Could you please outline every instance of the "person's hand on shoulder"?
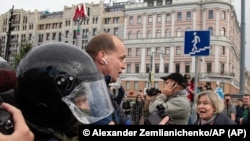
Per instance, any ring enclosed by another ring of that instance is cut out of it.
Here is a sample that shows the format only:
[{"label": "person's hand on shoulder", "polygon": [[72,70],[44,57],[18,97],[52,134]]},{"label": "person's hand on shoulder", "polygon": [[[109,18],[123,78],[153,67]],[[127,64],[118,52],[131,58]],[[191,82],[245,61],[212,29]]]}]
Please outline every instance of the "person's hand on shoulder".
[{"label": "person's hand on shoulder", "polygon": [[12,134],[8,135],[7,135],[0,133],[0,141],[34,141],[34,135],[30,130],[26,123],[22,114],[20,110],[13,106],[7,103],[3,103],[2,102],[1,107],[11,113],[14,121],[14,130]]}]

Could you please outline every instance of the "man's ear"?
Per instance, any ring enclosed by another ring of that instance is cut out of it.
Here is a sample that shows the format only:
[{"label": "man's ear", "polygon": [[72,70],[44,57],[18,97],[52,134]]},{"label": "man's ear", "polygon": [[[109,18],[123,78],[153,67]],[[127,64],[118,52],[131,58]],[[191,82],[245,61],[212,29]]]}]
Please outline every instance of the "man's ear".
[{"label": "man's ear", "polygon": [[101,64],[105,64],[103,60],[104,56],[105,56],[105,52],[102,50],[101,50],[97,53],[96,60],[97,62]]}]

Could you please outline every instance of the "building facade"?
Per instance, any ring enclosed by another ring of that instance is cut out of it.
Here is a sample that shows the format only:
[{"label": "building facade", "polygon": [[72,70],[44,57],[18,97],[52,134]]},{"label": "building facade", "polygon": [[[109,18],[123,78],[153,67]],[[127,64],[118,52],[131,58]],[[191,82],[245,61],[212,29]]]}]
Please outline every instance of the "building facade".
[{"label": "building facade", "polygon": [[[128,50],[127,69],[122,78],[127,90],[132,90],[136,93],[142,88],[152,87],[152,86],[160,88],[164,85],[159,77],[175,72],[179,72],[183,74],[188,73],[195,77],[195,67],[198,66],[198,84],[209,84],[214,89],[216,88],[216,84],[219,83],[223,88],[225,93],[239,93],[240,63],[240,29],[234,8],[230,0],[220,0],[216,1],[212,0],[190,0],[186,1],[170,0],[148,0],[142,3],[126,5],[125,10],[124,35],[124,41]],[[192,30],[210,30],[211,35],[210,40],[210,52],[209,56],[200,56],[196,64],[195,58],[184,54],[184,39],[185,31],[189,31]],[[154,73],[154,81],[150,83],[148,82],[150,70]]]},{"label": "building facade", "polygon": [[[126,69],[120,79],[127,93],[131,95],[136,95],[138,91],[149,87],[154,86],[160,89],[163,85],[163,81],[159,78],[174,72],[179,72],[183,74],[188,73],[195,77],[195,68],[198,67],[198,84],[205,83],[210,85],[213,89],[218,81],[224,89],[224,93],[230,93],[235,94],[239,92],[240,64],[240,29],[234,8],[230,0],[190,0],[186,1],[172,0],[146,0],[143,2],[136,2],[130,1],[107,4],[102,1],[98,3],[85,3],[86,8],[89,16],[80,20],[79,23],[73,21],[73,17],[76,7],[80,4],[74,4],[71,6],[64,6],[63,11],[59,11],[50,13],[45,11],[26,11],[22,9],[14,9],[14,19],[12,23],[13,30],[11,33],[11,42],[9,62],[14,62],[14,55],[19,52],[21,43],[28,42],[35,46],[50,42],[58,41],[76,45],[80,48],[84,49],[90,39],[99,32],[107,32],[116,35],[122,39],[127,49]],[[196,62],[194,57],[184,54],[184,39],[185,31],[190,31],[193,30],[210,30],[211,36],[209,56],[204,56],[198,57]],[[8,19],[10,14],[8,11],[0,16],[0,53],[2,57],[5,51],[6,35],[8,28]],[[149,81],[149,72],[153,72],[153,81]],[[247,86],[245,91],[249,92],[250,90]],[[79,27],[80,30],[79,35],[77,31]]]}]

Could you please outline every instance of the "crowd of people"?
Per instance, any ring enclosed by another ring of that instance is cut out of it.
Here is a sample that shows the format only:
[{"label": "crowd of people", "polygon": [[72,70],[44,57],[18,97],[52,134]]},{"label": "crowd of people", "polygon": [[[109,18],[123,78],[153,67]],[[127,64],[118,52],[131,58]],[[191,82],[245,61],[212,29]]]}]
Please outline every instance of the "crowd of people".
[{"label": "crowd of people", "polygon": [[[250,95],[244,95],[242,99],[242,105],[235,106],[232,102],[230,95],[222,93],[221,89],[219,95],[217,88],[214,92],[209,86],[202,86],[197,90],[195,86],[194,79],[188,74],[172,73],[161,78],[165,85],[161,88],[153,88],[147,89],[146,95],[140,90],[134,101],[127,99],[124,89],[121,85],[116,94],[110,88],[110,83],[114,83],[118,81],[119,77],[125,68],[126,49],[122,41],[116,36],[106,33],[100,33],[91,39],[84,51],[73,45],[62,43],[49,43],[34,47],[29,51],[21,61],[16,69],[8,69],[8,74],[15,74],[11,83],[2,77],[0,82],[4,84],[9,84],[0,88],[1,104],[1,108],[9,112],[13,116],[14,126],[13,131],[10,135],[0,134],[0,141],[14,141],[18,140],[33,141],[62,140],[73,141],[78,140],[78,125],[167,125],[171,124],[178,125],[237,125],[249,124]],[[7,68],[2,68],[3,73]]]}]

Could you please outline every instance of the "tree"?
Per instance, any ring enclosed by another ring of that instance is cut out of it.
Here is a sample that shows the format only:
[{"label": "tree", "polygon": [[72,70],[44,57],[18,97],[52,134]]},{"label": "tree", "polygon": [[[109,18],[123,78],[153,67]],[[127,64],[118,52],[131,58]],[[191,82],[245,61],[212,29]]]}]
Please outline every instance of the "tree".
[{"label": "tree", "polygon": [[20,51],[15,55],[14,66],[14,68],[17,68],[18,65],[21,60],[32,47],[32,44],[30,43],[24,42],[26,43],[21,43]]}]

